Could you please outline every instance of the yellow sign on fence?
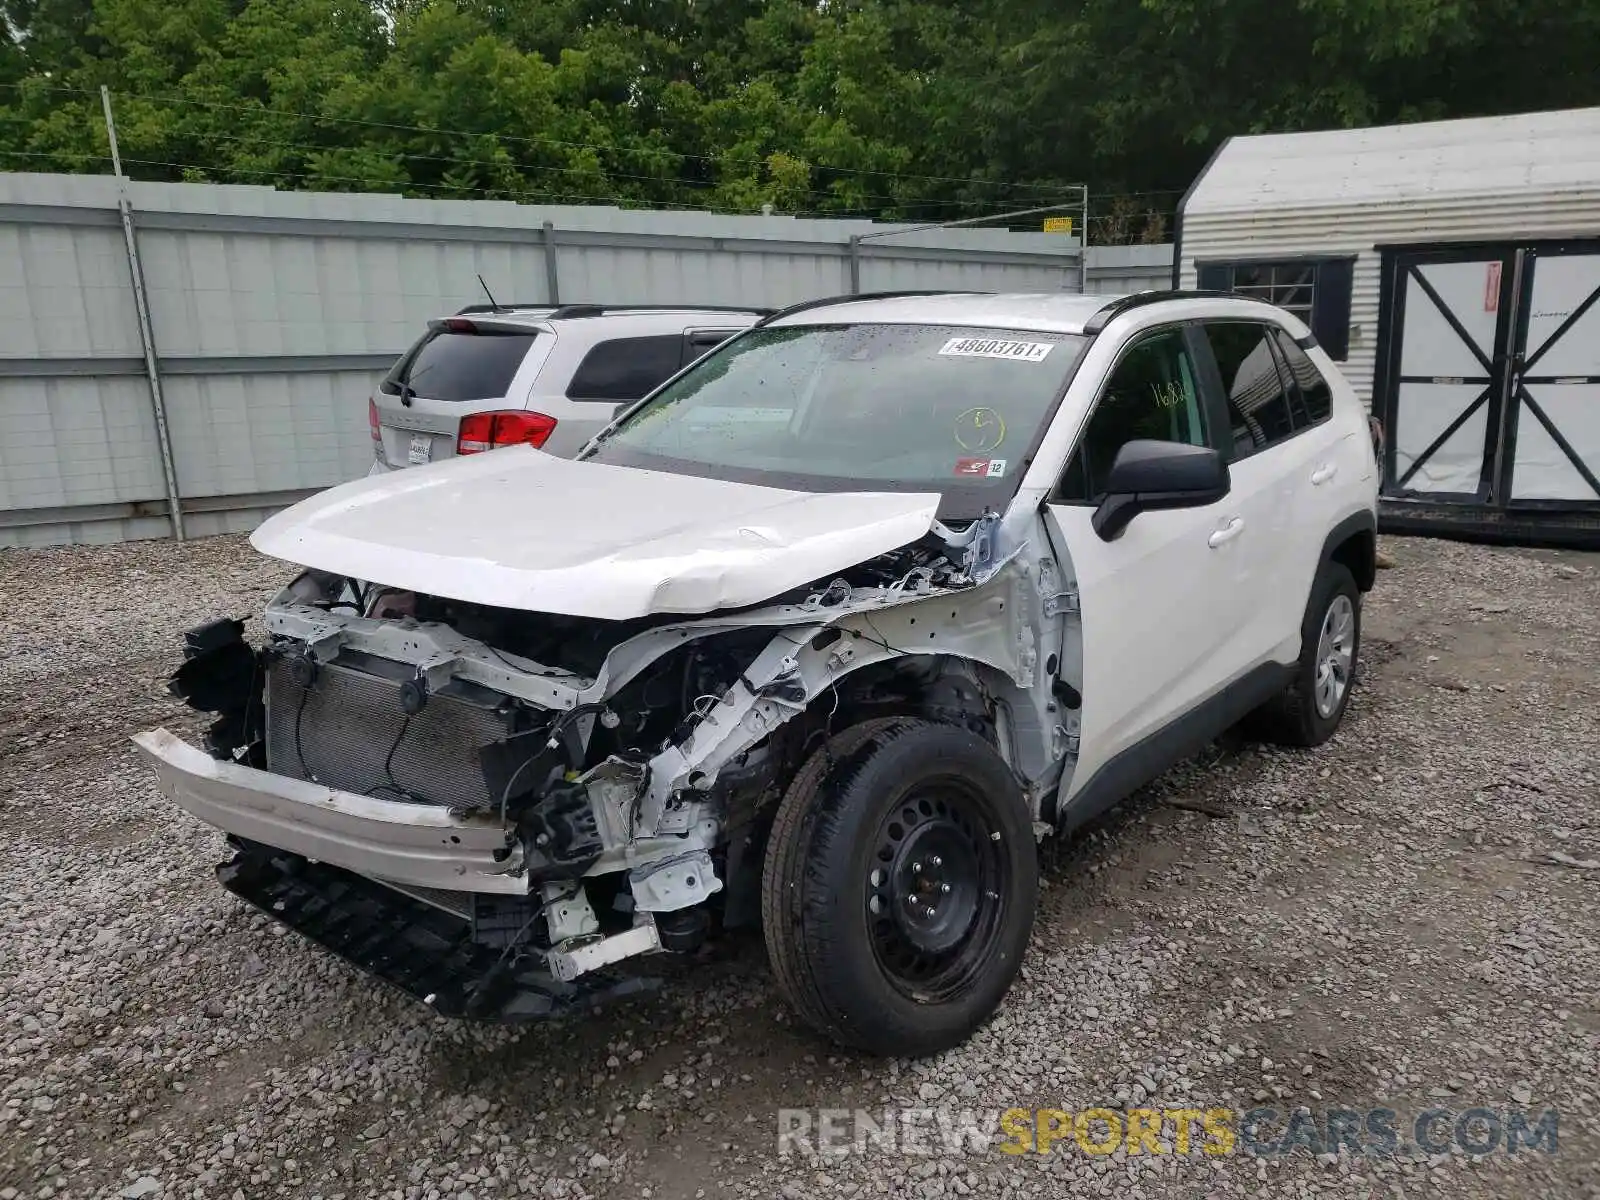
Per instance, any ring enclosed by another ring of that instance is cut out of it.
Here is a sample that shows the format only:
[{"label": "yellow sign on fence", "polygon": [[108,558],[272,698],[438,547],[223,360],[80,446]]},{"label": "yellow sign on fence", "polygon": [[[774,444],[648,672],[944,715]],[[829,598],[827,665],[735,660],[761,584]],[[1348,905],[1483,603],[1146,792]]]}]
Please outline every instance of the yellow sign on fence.
[{"label": "yellow sign on fence", "polygon": [[1065,217],[1048,217],[1043,220],[1043,231],[1047,233],[1062,233],[1070,235],[1073,231],[1073,217],[1067,216]]}]

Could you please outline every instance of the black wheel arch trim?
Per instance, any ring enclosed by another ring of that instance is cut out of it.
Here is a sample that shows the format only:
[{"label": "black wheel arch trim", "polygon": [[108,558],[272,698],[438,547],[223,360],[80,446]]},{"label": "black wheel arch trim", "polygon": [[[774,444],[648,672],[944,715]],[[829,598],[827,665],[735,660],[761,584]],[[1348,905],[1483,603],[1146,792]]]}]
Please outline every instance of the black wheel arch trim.
[{"label": "black wheel arch trim", "polygon": [[1346,517],[1333,527],[1325,539],[1318,561],[1318,573],[1334,558],[1335,551],[1354,536],[1365,533],[1369,537],[1374,552],[1367,555],[1365,561],[1352,571],[1359,589],[1364,593],[1371,590],[1375,581],[1375,547],[1377,528],[1377,517],[1375,511],[1364,509]]}]

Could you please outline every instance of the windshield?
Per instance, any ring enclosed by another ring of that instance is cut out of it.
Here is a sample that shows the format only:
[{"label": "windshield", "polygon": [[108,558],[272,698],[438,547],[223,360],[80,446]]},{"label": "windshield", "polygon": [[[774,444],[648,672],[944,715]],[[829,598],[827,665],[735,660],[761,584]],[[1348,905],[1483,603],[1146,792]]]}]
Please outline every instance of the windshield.
[{"label": "windshield", "polygon": [[942,494],[941,517],[975,517],[1008,501],[1088,339],[1061,333],[906,324],[859,324],[756,329],[715,352],[646,402],[590,454],[599,461],[811,491],[935,491]]}]

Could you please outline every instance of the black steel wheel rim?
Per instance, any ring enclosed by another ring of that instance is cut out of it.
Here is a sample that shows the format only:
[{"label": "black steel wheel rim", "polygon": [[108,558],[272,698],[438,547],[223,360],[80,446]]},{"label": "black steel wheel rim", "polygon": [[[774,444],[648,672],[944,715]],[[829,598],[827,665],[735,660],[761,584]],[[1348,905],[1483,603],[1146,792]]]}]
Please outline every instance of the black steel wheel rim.
[{"label": "black steel wheel rim", "polygon": [[864,882],[868,929],[875,960],[889,982],[908,997],[927,1004],[947,1001],[966,989],[987,965],[1002,925],[1009,872],[999,832],[985,799],[965,780],[952,778],[923,782],[907,792],[880,820]]}]

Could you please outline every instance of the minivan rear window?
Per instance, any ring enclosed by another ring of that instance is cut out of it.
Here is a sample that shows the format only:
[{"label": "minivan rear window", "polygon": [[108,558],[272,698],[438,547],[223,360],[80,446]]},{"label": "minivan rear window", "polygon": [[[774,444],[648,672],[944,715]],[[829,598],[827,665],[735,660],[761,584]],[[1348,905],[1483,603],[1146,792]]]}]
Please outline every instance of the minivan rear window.
[{"label": "minivan rear window", "polygon": [[518,369],[536,337],[536,332],[430,330],[396,365],[380,386],[387,394],[399,394],[403,383],[418,397],[446,401],[465,401],[504,398]]}]

